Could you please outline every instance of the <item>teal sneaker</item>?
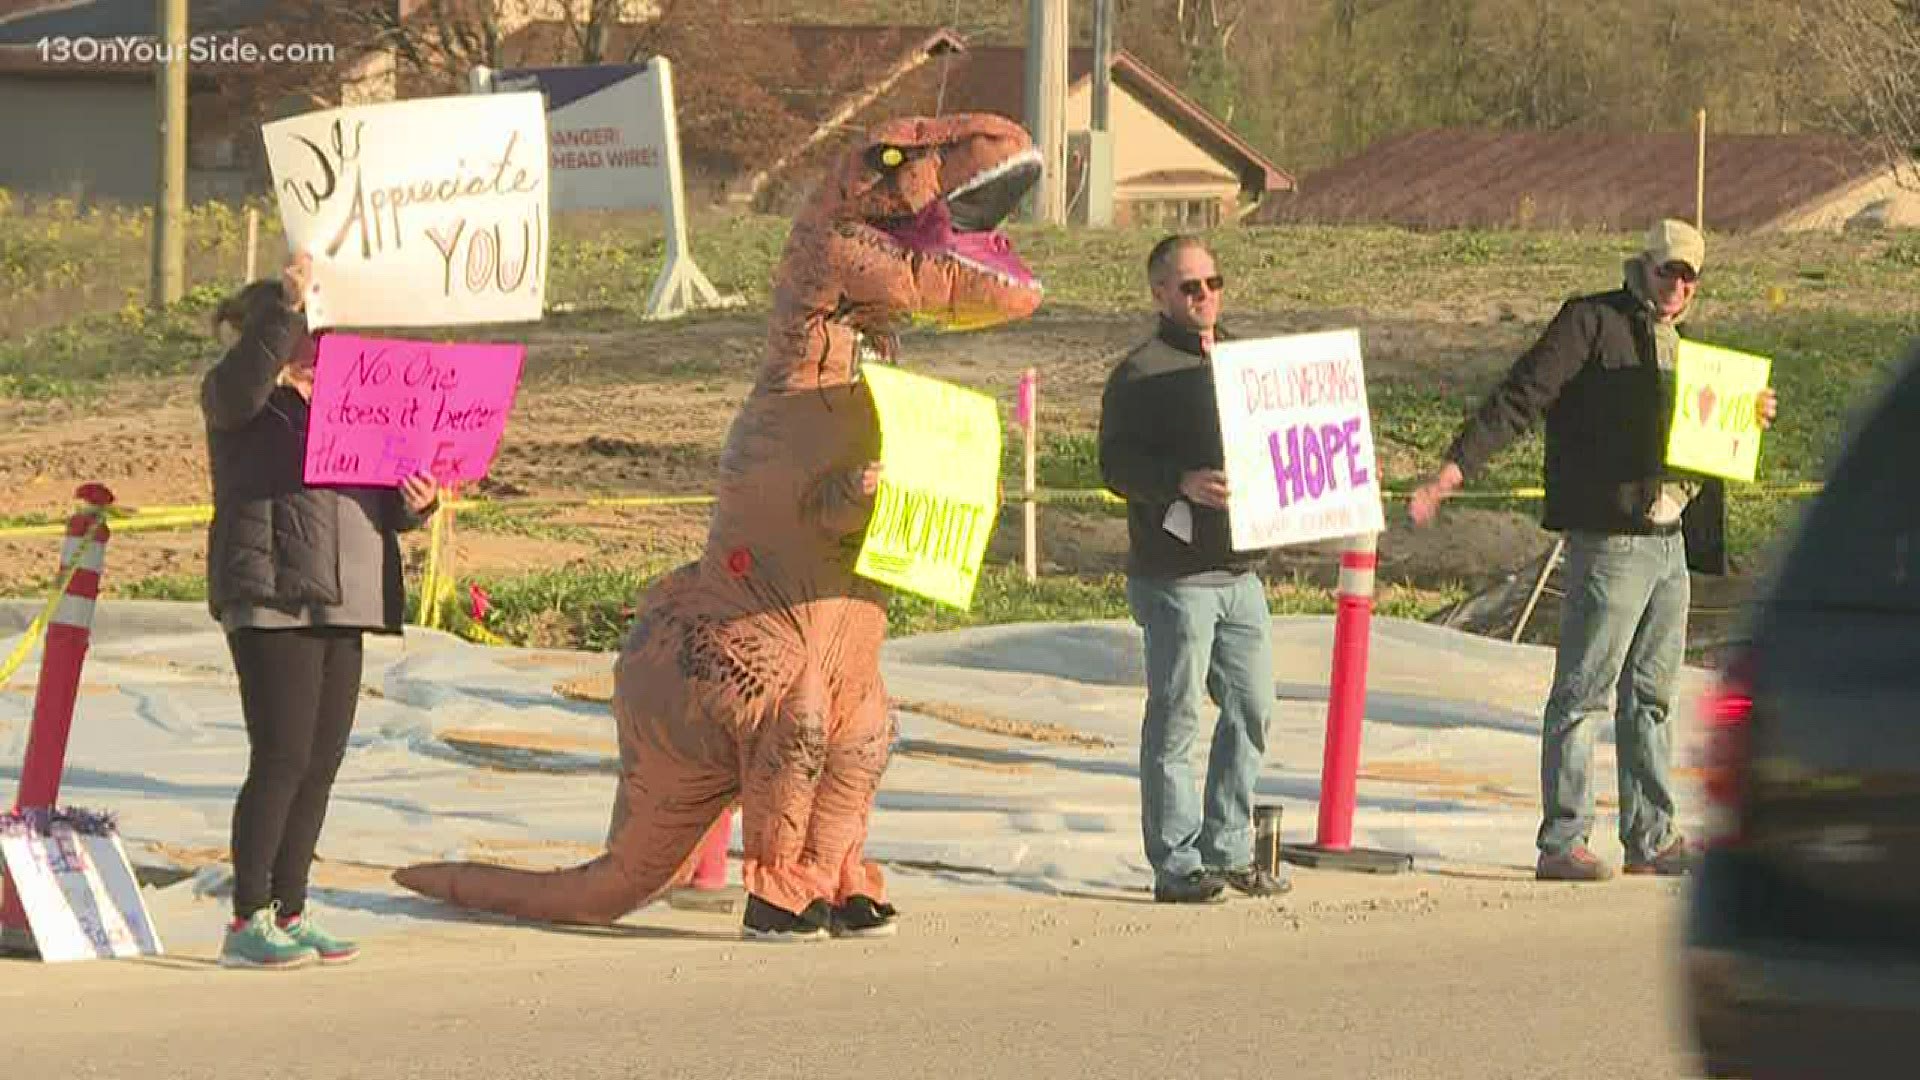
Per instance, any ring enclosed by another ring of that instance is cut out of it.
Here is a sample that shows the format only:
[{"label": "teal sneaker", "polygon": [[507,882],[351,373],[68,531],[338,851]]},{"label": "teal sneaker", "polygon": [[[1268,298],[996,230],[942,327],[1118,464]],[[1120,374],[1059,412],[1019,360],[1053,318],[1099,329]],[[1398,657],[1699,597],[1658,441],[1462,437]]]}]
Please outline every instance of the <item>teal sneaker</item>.
[{"label": "teal sneaker", "polygon": [[278,924],[283,933],[295,943],[312,948],[323,964],[337,964],[349,962],[357,957],[359,950],[356,942],[339,938],[325,931],[303,912],[288,921]]},{"label": "teal sneaker", "polygon": [[244,923],[236,927],[230,926],[225,936],[219,959],[221,967],[284,970],[304,967],[320,961],[317,949],[293,940],[276,925],[274,907],[267,907],[257,911]]}]

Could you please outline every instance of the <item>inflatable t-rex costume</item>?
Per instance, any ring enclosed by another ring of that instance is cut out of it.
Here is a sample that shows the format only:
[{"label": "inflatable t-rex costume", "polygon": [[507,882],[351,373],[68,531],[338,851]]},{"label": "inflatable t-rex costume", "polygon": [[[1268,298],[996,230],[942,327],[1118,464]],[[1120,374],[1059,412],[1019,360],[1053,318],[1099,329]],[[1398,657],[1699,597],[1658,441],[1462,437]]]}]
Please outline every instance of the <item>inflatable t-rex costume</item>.
[{"label": "inflatable t-rex costume", "polygon": [[419,864],[394,874],[406,888],[463,906],[551,922],[609,923],[649,902],[686,873],[703,834],[736,799],[742,807],[748,935],[800,937],[889,930],[894,916],[879,867],[862,857],[867,823],[894,735],[878,665],[886,628],[885,591],[851,572],[877,484],[878,425],[869,393],[855,377],[862,336],[893,354],[896,331],[907,320],[959,330],[1027,317],[1040,304],[1040,286],[996,229],[1039,176],[1040,160],[1022,127],[997,115],[967,114],[886,121],[844,159],[795,218],[775,283],[768,343],[760,375],[729,432],[708,540],[702,558],[665,575],[648,590],[617,664],[613,703],[622,765],[605,854],[578,867],[545,873],[466,863]]}]

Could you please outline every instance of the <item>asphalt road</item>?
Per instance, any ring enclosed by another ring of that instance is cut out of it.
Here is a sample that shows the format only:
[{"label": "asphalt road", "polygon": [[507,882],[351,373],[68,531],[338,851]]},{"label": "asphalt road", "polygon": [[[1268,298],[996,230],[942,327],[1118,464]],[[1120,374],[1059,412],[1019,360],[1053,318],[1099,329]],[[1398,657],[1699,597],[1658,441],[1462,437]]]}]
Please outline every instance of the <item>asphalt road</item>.
[{"label": "asphalt road", "polygon": [[1618,881],[1597,886],[1544,886],[1514,878],[1417,875],[1371,880],[1323,873],[1302,878],[1293,899],[1197,909],[1113,899],[963,895],[900,901],[907,924],[895,940],[778,946],[737,941],[730,918],[651,909],[609,932],[432,921],[373,939],[357,964],[290,974],[222,971],[205,954],[56,966],[0,962],[0,1004],[10,1075],[75,1077],[396,1077],[533,1080],[616,1077],[946,1077],[1363,1078],[1674,1078],[1690,1074],[1673,970],[1679,890],[1672,882]]}]

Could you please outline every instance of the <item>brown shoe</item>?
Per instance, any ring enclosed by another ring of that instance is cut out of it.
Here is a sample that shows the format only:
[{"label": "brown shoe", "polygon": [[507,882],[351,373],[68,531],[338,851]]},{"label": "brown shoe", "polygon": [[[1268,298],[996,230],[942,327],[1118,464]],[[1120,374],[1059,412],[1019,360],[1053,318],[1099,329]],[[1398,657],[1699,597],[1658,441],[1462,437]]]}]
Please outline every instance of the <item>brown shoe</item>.
[{"label": "brown shoe", "polygon": [[1649,860],[1628,859],[1624,868],[1624,873],[1636,875],[1685,876],[1690,873],[1698,861],[1698,852],[1682,837],[1677,836]]},{"label": "brown shoe", "polygon": [[1543,852],[1538,859],[1535,879],[1545,881],[1571,881],[1584,882],[1605,881],[1613,876],[1612,869],[1596,857],[1590,850],[1582,846],[1563,852],[1553,853]]}]

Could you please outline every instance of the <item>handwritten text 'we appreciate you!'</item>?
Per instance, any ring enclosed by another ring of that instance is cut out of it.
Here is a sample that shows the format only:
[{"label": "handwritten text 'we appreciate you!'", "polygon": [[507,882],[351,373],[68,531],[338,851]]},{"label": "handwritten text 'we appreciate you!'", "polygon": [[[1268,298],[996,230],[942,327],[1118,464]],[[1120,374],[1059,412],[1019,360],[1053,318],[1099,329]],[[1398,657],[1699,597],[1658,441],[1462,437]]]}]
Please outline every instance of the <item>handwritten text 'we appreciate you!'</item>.
[{"label": "handwritten text 'we appreciate you!'", "polygon": [[[457,285],[473,296],[492,290],[505,295],[536,284],[544,264],[545,228],[536,200],[526,199],[500,207],[498,196],[531,196],[544,182],[515,158],[520,132],[509,131],[497,156],[477,157],[473,165],[464,156],[437,177],[401,180],[369,179],[363,156],[368,121],[333,120],[324,147],[303,135],[291,136],[311,154],[310,168],[282,180],[282,187],[306,213],[315,214],[338,197],[347,199],[348,213],[323,250],[330,259],[356,237],[361,260],[373,260],[385,252],[401,250],[409,238],[430,242],[442,258],[444,296],[452,296]],[[492,207],[474,205],[474,200],[494,200]],[[420,171],[416,163],[404,162],[411,174]]]}]

